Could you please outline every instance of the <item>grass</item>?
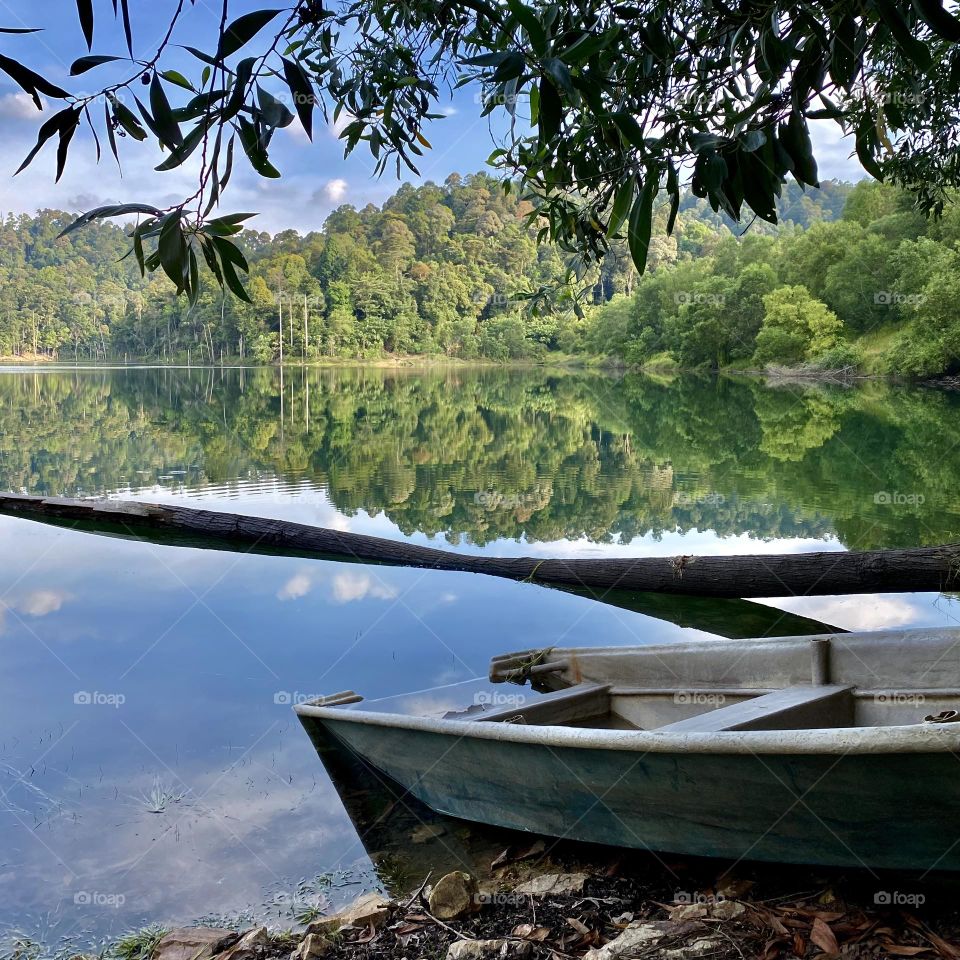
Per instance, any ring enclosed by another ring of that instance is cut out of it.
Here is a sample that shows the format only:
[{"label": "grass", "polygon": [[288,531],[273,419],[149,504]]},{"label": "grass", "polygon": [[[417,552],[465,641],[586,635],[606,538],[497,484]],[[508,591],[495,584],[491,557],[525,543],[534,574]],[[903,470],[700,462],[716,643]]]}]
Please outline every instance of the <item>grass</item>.
[{"label": "grass", "polygon": [[904,327],[890,324],[883,326],[862,335],[853,340],[853,344],[862,351],[864,372],[870,374],[878,374],[883,373],[883,358],[889,351],[898,334]]},{"label": "grass", "polygon": [[128,933],[118,940],[111,949],[110,955],[121,960],[146,960],[151,956],[157,945],[168,931],[157,925],[150,925],[139,930]]}]

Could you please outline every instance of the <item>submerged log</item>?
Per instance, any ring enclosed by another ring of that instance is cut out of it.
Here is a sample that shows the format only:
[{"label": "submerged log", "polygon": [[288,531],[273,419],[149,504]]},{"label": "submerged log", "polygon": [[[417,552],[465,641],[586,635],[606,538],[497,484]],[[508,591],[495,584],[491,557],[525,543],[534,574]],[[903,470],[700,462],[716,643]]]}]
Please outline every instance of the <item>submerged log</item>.
[{"label": "submerged log", "polygon": [[960,588],[960,545],[888,550],[761,555],[578,559],[477,556],[287,521],[173,505],[133,501],[79,500],[0,494],[0,512],[90,531],[166,542],[215,541],[246,551],[483,574],[586,591],[627,590],[721,598],[749,598],[952,590]]}]

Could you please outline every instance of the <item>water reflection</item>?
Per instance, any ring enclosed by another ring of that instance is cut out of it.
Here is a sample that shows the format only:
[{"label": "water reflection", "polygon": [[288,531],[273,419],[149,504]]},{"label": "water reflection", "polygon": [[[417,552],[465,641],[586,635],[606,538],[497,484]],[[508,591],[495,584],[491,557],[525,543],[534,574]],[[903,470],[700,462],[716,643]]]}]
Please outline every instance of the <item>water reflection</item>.
[{"label": "water reflection", "polygon": [[[747,636],[810,630],[809,617],[848,629],[956,623],[952,600],[927,595],[779,600],[763,605],[611,593],[602,604],[572,593],[476,576],[218,552],[96,536],[0,517],[0,727],[0,934],[73,939],[71,952],[152,920],[175,922],[238,912],[290,924],[304,898],[349,899],[361,887],[440,863],[447,847],[469,864],[505,847],[511,838],[447,822],[411,838],[420,821],[395,806],[389,837],[374,793],[345,783],[327,754],[328,777],[289,706],[297,698],[350,687],[374,698],[485,675],[492,654],[536,646],[665,642],[712,635]],[[951,395],[874,385],[856,390],[765,389],[756,383],[581,376],[548,372],[343,370],[286,373],[282,394],[275,370],[161,370],[0,372],[0,488],[54,494],[98,493],[174,498],[422,542],[440,536],[466,550],[581,555],[767,552],[937,542],[956,538],[960,455],[947,429],[958,403]]]}]

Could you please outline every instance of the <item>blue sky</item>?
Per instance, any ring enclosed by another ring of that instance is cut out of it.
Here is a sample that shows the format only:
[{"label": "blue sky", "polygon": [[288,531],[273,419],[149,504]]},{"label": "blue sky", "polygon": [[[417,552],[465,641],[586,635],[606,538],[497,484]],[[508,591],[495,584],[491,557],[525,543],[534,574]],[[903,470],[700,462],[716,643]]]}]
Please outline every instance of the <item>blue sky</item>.
[{"label": "blue sky", "polygon": [[[142,144],[121,141],[124,166],[122,179],[111,156],[97,164],[92,139],[85,130],[74,140],[67,171],[59,184],[54,184],[54,144],[50,144],[27,171],[13,179],[12,174],[34,142],[42,116],[12,82],[0,74],[0,212],[31,212],[44,206],[78,210],[109,202],[139,200],[166,206],[193,192],[192,167],[161,175],[152,170],[163,157],[152,138]],[[342,203],[381,203],[399,184],[391,169],[379,180],[372,175],[373,161],[361,147],[346,160],[334,130],[323,125],[318,115],[312,145],[298,124],[276,134],[270,158],[285,174],[280,181],[261,179],[240,159],[224,204],[224,211],[259,211],[249,226],[273,232],[290,226],[302,231],[320,228],[329,212]],[[21,0],[0,0],[0,25],[44,27],[43,33],[30,36],[0,36],[0,52],[24,61],[64,88],[80,93],[127,74],[122,66],[106,65],[77,78],[69,78],[69,63],[86,52],[73,0],[50,0],[43,4]],[[487,119],[481,118],[475,90],[467,88],[455,92],[440,105],[447,116],[425,131],[433,147],[419,165],[423,179],[441,182],[452,172],[465,173],[481,170],[495,145]],[[131,0],[134,22],[134,47],[137,57],[148,58],[155,51],[175,4],[170,0]],[[814,131],[822,177],[860,178],[863,174],[832,125],[820,124]],[[219,4],[206,0],[196,0],[183,17],[174,41],[206,48],[219,21]],[[93,53],[124,55],[122,32],[113,19],[110,0],[95,0],[97,19]],[[178,49],[165,64],[198,79],[200,63]],[[264,6],[261,2],[231,0],[231,17]]]}]

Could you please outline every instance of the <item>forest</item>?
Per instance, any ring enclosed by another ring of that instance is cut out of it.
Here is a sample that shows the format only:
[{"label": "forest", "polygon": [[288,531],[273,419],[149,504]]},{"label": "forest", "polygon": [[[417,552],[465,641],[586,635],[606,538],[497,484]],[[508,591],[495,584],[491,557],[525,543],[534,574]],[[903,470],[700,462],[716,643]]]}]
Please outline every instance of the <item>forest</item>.
[{"label": "forest", "polygon": [[[423,355],[496,361],[591,358],[638,366],[678,365],[687,368],[761,368],[772,365],[854,369],[922,378],[954,371],[960,351],[960,316],[955,312],[960,214],[951,206],[940,220],[924,218],[904,192],[871,182],[825,182],[820,190],[784,189],[776,227],[758,220],[743,229],[690,193],[684,195],[673,236],[655,230],[644,275],[638,276],[624,243],[614,243],[602,266],[581,278],[578,297],[564,283],[571,259],[557,247],[540,243],[526,219],[531,203],[486,174],[452,175],[442,184],[404,185],[380,208],[341,206],[329,215],[321,232],[242,233],[241,242],[250,264],[249,305],[209,283],[191,308],[160,273],[141,278],[122,227],[100,222],[57,238],[74,215],[61,211],[6,217],[0,228],[0,356],[87,361],[126,360],[271,363]],[[666,219],[666,201],[654,215]]]}]

